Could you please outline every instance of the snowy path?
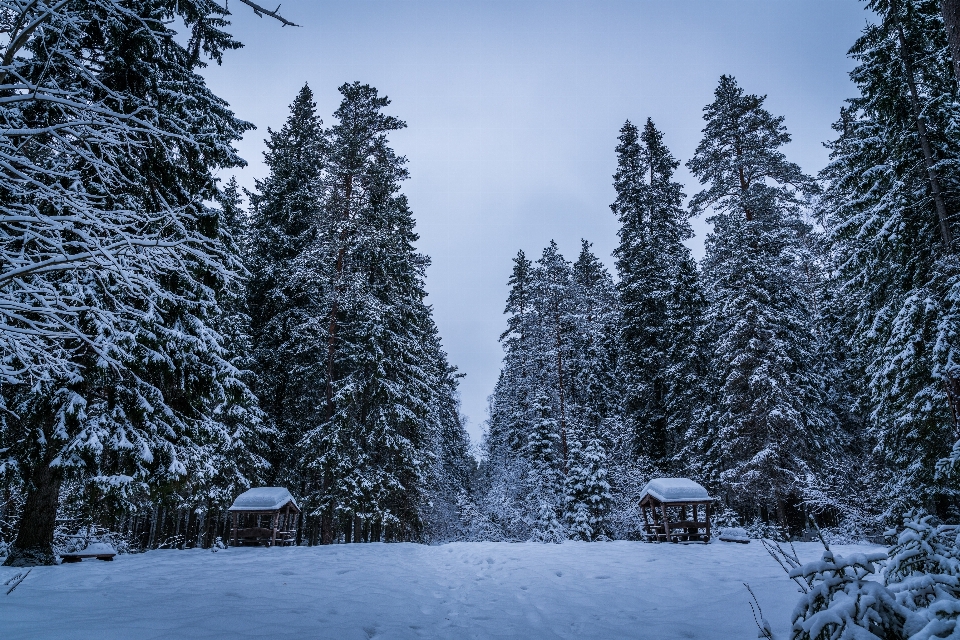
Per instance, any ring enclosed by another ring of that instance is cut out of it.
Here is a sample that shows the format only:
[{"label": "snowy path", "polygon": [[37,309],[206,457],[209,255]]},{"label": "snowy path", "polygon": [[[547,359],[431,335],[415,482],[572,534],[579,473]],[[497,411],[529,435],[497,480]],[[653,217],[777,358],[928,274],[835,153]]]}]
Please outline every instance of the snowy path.
[{"label": "snowy path", "polygon": [[[371,639],[410,638],[566,638],[575,639],[600,638],[748,640],[757,636],[743,583],[749,581],[776,633],[787,634],[789,615],[797,601],[797,590],[759,544],[657,545],[630,542],[553,544],[461,543],[430,547],[410,544],[341,545],[309,548],[240,548],[217,552],[164,550],[118,557],[111,563],[89,560],[78,564],[36,568],[10,596],[0,590],[0,638],[11,639],[289,638]],[[822,548],[810,542],[796,545],[802,561],[818,558]],[[0,567],[0,585],[23,570]],[[849,553],[855,548],[837,547],[839,554]]]}]

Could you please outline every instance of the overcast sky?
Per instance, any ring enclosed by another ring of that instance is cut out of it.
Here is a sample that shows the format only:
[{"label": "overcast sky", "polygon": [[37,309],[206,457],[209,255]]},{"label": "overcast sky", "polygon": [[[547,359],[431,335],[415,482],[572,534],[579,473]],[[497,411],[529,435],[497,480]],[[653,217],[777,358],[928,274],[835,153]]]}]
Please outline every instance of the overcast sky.
[{"label": "overcast sky", "polygon": [[[858,0],[628,0],[624,1],[496,0],[286,0],[280,12],[303,27],[291,28],[256,16],[235,0],[232,32],[247,46],[204,72],[215,92],[230,102],[237,115],[259,126],[238,145],[249,166],[236,174],[246,188],[265,173],[262,157],[267,127],[279,129],[299,88],[309,82],[326,123],[339,103],[338,85],[356,80],[375,86],[394,101],[387,112],[408,122],[408,128],[391,136],[396,151],[408,157],[411,178],[405,185],[420,235],[419,249],[433,258],[426,286],[450,361],[467,374],[460,389],[473,442],[478,442],[502,356],[498,338],[505,326],[503,310],[512,257],[521,249],[534,259],[553,238],[569,260],[576,258],[582,237],[592,242],[597,255],[611,268],[618,224],[610,211],[617,133],[627,118],[638,124],[652,116],[676,158],[685,163],[699,142],[703,113],[721,74],[733,74],[748,92],[768,95],[767,109],[784,116],[794,139],[786,154],[811,174],[822,168],[828,157],[822,143],[832,137],[831,124],[854,89],[846,75],[853,65],[845,55],[869,17]],[[693,221],[699,235],[690,243],[698,257],[703,253],[704,222]],[[698,186],[682,168],[678,176],[692,196]]]}]

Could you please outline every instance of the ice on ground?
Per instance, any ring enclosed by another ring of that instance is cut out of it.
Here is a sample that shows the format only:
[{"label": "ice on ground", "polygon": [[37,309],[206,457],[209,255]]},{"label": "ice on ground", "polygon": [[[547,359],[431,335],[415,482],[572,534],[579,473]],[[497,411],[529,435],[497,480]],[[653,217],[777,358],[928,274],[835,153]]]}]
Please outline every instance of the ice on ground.
[{"label": "ice on ground", "polygon": [[296,507],[296,503],[288,490],[281,487],[259,487],[250,489],[237,497],[229,511],[263,511],[277,510],[292,501]]},{"label": "ice on ground", "polygon": [[[237,547],[215,553],[205,550],[158,550],[142,554],[117,556],[113,563],[91,562],[35,568],[10,596],[0,595],[0,638],[93,640],[183,638],[302,638],[341,640],[440,638],[454,640],[496,638],[537,639],[746,640],[758,637],[743,581],[750,584],[777,637],[789,637],[789,618],[799,598],[795,585],[758,544],[680,545],[619,541],[604,543],[567,542],[563,544],[458,543],[436,546],[408,544],[357,544],[316,547]],[[796,543],[801,563],[819,559],[824,548],[817,543]],[[835,551],[842,555],[873,551],[879,547],[837,545]],[[0,585],[23,569],[0,567]]]},{"label": "ice on ground", "polygon": [[641,493],[640,500],[648,494],[661,502],[666,502],[707,501],[712,499],[705,488],[694,481],[684,478],[657,478],[648,482],[644,487]]}]

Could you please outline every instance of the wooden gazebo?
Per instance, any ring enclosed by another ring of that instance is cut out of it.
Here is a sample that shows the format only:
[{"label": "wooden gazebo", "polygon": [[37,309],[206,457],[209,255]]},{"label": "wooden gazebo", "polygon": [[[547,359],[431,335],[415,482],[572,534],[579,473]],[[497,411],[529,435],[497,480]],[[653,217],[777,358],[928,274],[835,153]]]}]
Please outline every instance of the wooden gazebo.
[{"label": "wooden gazebo", "polygon": [[641,492],[640,505],[643,515],[645,540],[651,542],[709,542],[711,533],[710,528],[710,506],[713,500],[704,487],[694,481],[684,478],[656,478],[647,483]]},{"label": "wooden gazebo", "polygon": [[236,546],[244,544],[274,546],[294,543],[296,538],[297,518],[301,511],[289,491],[281,487],[260,487],[249,489],[238,497],[228,511],[232,515],[231,545]]}]

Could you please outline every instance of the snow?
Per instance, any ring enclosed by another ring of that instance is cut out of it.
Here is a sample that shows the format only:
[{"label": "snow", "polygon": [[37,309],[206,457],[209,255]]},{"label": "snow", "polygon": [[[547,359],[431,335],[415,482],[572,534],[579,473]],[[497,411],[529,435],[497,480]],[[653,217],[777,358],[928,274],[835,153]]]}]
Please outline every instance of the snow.
[{"label": "snow", "polygon": [[749,543],[750,541],[749,535],[745,529],[738,527],[723,527],[719,536],[719,540],[726,542]]},{"label": "snow", "polygon": [[90,555],[95,554],[104,555],[117,553],[116,549],[110,544],[102,542],[92,542],[82,549],[65,555]]},{"label": "snow", "polygon": [[703,486],[691,480],[684,478],[657,478],[648,482],[644,487],[641,493],[640,499],[648,494],[660,501],[665,503],[676,502],[698,501],[702,500],[707,501],[712,499]]},{"label": "snow", "polygon": [[[619,541],[600,543],[455,543],[437,546],[409,544],[358,544],[318,547],[232,548],[213,553],[208,550],[158,550],[142,554],[117,556],[113,563],[89,562],[34,569],[10,596],[0,595],[0,637],[33,640],[63,638],[95,640],[173,638],[325,638],[343,640],[438,638],[597,639],[675,639],[744,640],[758,637],[743,582],[749,583],[779,638],[789,637],[790,615],[800,598],[795,585],[760,545],[713,544],[683,545]],[[817,561],[824,551],[818,543],[796,543],[801,562]],[[877,551],[878,547],[838,545],[834,551],[844,555]],[[0,585],[24,570],[0,566]]]},{"label": "snow", "polygon": [[292,501],[296,507],[296,503],[288,490],[281,487],[259,487],[250,489],[237,497],[229,511],[264,511],[277,510]]}]

